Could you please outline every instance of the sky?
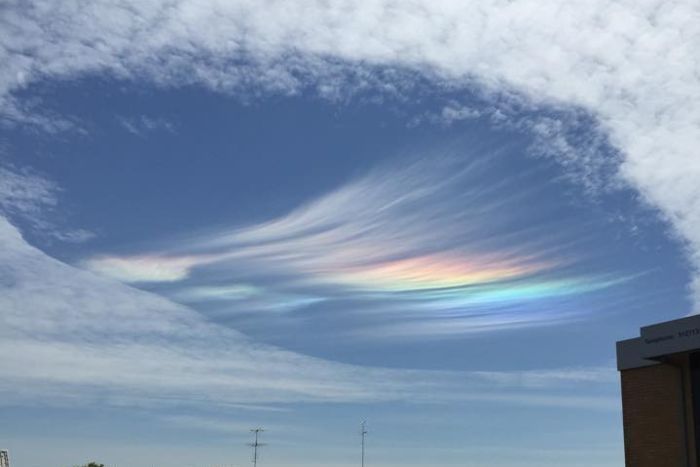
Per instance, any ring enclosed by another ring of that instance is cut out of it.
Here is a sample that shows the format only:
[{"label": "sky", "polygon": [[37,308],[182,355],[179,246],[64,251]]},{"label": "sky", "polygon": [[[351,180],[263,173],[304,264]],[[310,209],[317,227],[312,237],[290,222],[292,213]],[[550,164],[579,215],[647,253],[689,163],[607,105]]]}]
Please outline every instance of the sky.
[{"label": "sky", "polygon": [[473,467],[620,466],[624,464],[615,341],[634,336],[640,326],[693,314],[700,300],[700,6],[696,1],[387,1],[110,0],[89,2],[28,0],[0,6],[0,426],[0,442],[16,467],[66,467],[95,460],[112,467],[249,466],[251,428],[263,427],[260,465],[344,467],[360,464],[360,422],[367,421],[367,465],[381,467],[450,465]]}]

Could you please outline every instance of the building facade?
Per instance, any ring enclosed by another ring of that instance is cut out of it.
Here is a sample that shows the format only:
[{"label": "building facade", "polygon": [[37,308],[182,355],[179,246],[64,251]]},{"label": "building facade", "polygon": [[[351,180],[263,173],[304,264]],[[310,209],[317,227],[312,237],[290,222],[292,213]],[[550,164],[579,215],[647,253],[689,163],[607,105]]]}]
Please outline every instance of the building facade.
[{"label": "building facade", "polygon": [[626,467],[700,467],[699,449],[700,441],[700,315],[640,328],[640,337],[617,342],[617,363],[621,378],[621,387]]},{"label": "building facade", "polygon": [[9,461],[9,455],[7,450],[0,450],[0,467],[8,467],[10,466]]}]

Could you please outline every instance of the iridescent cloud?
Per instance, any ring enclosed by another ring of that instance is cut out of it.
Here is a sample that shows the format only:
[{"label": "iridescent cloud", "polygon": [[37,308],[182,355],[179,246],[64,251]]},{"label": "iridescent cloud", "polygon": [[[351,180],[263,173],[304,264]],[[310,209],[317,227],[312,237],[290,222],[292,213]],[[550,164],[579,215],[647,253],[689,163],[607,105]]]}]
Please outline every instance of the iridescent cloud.
[{"label": "iridescent cloud", "polygon": [[[401,309],[405,316],[427,320],[448,316],[462,316],[454,331],[459,333],[473,324],[489,328],[553,320],[576,309],[576,300],[628,280],[624,277],[613,278],[609,272],[583,269],[580,244],[587,240],[562,217],[563,202],[541,196],[543,188],[537,174],[527,173],[507,180],[495,177],[492,159],[477,157],[469,164],[459,158],[413,159],[407,164],[382,167],[279,218],[249,227],[211,231],[183,245],[181,241],[160,253],[126,257],[103,257],[86,261],[88,268],[129,281],[181,281],[180,298],[187,293],[231,301],[230,311],[297,310],[322,302],[333,309],[334,303],[363,300],[363,312]],[[249,283],[244,293],[237,287],[233,297],[225,284]]]},{"label": "iridescent cloud", "polygon": [[498,258],[463,257],[440,254],[413,257],[349,268],[344,272],[337,273],[329,272],[330,276],[343,283],[354,284],[371,288],[395,291],[402,291],[449,288],[500,282],[534,274],[552,266],[545,263],[529,263],[521,259],[509,261]]}]

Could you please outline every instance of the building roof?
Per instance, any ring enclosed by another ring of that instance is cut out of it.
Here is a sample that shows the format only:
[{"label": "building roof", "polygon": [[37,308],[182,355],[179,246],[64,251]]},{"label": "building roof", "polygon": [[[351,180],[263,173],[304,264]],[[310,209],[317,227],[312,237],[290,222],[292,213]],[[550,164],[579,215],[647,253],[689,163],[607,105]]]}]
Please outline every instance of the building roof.
[{"label": "building roof", "polygon": [[655,324],[641,328],[639,337],[617,342],[617,362],[618,370],[623,370],[653,365],[665,356],[674,354],[700,350],[700,315],[694,315],[684,318]]}]

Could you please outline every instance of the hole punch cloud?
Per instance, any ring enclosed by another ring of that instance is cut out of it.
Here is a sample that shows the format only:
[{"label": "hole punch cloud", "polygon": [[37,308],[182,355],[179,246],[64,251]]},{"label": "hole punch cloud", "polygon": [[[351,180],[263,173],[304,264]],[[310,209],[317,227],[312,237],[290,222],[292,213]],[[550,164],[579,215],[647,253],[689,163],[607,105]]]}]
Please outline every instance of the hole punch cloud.
[{"label": "hole punch cloud", "polygon": [[[0,39],[0,110],[5,121],[30,124],[40,118],[35,111],[24,111],[20,94],[41,80],[62,80],[101,74],[129,80],[145,80],[165,87],[194,83],[221,92],[235,93],[245,88],[290,95],[312,87],[322,95],[335,96],[349,88],[371,89],[398,94],[415,79],[430,83],[437,89],[475,89],[496,104],[504,95],[534,107],[543,105],[588,112],[620,153],[612,168],[600,161],[613,156],[570,147],[561,154],[563,165],[585,167],[576,173],[583,177],[598,166],[614,172],[613,179],[636,189],[644,202],[656,208],[682,242],[696,271],[700,268],[700,114],[699,58],[696,52],[700,47],[700,5],[692,0],[674,2],[622,0],[555,3],[535,0],[499,1],[413,0],[399,4],[384,0],[360,1],[336,0],[250,3],[243,1],[190,0],[98,1],[88,4],[37,0],[9,4],[2,10],[4,33]],[[700,296],[700,274],[691,284],[696,298]],[[555,121],[546,132],[557,131]]]}]

